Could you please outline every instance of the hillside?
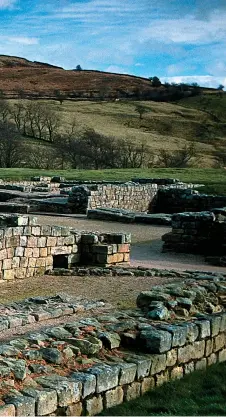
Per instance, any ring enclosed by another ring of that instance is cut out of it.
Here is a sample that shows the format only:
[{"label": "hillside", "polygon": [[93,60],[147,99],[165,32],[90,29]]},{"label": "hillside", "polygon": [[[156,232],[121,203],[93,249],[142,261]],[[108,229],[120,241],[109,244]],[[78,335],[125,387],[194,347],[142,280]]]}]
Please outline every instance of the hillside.
[{"label": "hillside", "polygon": [[[38,102],[44,109],[53,111],[60,118],[59,133],[64,134],[70,129],[71,124],[75,121],[77,132],[87,127],[92,129],[108,138],[122,139],[137,144],[147,144],[155,162],[161,150],[174,153],[194,142],[196,149],[196,157],[190,161],[193,166],[210,167],[217,165],[216,152],[224,153],[226,137],[226,93],[220,93],[213,89],[202,89],[202,93],[196,96],[187,96],[173,101],[166,87],[153,88],[149,80],[141,77],[84,70],[66,70],[43,63],[29,61],[23,58],[4,56],[0,54],[0,88],[2,98],[8,98],[11,107],[19,102],[25,106]],[[54,145],[28,136],[22,138],[24,144],[30,149],[38,150],[41,163],[40,168],[48,166],[56,168],[48,156],[46,164],[42,155],[50,153]],[[145,112],[140,116],[137,109],[140,105]],[[172,87],[178,93],[181,87]],[[27,98],[43,99],[33,101]]]},{"label": "hillside", "polygon": [[178,86],[168,86],[162,85],[158,87],[153,87],[149,79],[131,75],[120,74],[91,70],[68,70],[45,63],[35,61],[33,62],[24,58],[0,55],[0,87],[1,93],[7,98],[16,98],[20,97],[27,98],[52,98],[56,97],[56,92],[60,93],[68,99],[101,99],[105,98],[110,99],[122,98],[139,99],[148,99],[156,101],[169,101],[173,99],[191,95],[197,92],[197,88],[189,87],[188,91],[182,91]]}]

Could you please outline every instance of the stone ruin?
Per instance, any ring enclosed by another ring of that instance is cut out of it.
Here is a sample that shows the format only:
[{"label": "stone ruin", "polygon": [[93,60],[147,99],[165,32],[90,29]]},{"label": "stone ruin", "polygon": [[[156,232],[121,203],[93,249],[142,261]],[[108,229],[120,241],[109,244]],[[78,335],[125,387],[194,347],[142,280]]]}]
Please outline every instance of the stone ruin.
[{"label": "stone ruin", "polygon": [[[183,275],[187,277],[183,282],[169,283],[163,286],[155,286],[149,291],[141,292],[137,298],[137,308],[126,310],[110,312],[106,310],[103,302],[89,303],[84,300],[62,295],[51,297],[32,297],[21,302],[1,306],[0,377],[0,415],[17,416],[52,416],[95,415],[106,409],[139,397],[148,391],[176,378],[180,378],[196,370],[203,370],[213,363],[226,361],[226,274],[207,274],[188,271]],[[28,323],[45,323],[41,329],[23,333],[22,337],[15,337],[5,341],[4,335],[9,327],[20,328]],[[64,323],[48,327],[47,323],[53,318],[65,316]],[[82,311],[87,311],[91,308],[93,314],[89,317],[81,318],[77,315]]]},{"label": "stone ruin", "polygon": [[[61,178],[34,178],[29,182],[14,184],[0,183],[0,210],[7,210],[7,214],[0,215],[0,259],[1,281],[33,277],[38,274],[77,276],[112,276],[118,279],[123,276],[158,277],[174,278],[175,282],[153,287],[150,291],[142,291],[137,298],[137,308],[113,311],[103,300],[91,301],[62,294],[51,297],[31,297],[23,301],[0,305],[0,415],[18,416],[43,415],[96,415],[103,410],[136,398],[172,379],[179,378],[217,362],[226,361],[226,274],[194,271],[178,271],[128,267],[130,252],[131,236],[123,233],[90,233],[78,231],[67,227],[38,225],[35,217],[27,214],[31,211],[69,213],[88,212],[88,216],[98,218],[121,221],[166,224],[172,224],[172,232],[164,235],[164,250],[185,251],[198,251],[207,255],[217,254],[224,258],[225,252],[225,215],[224,208],[226,197],[205,196],[174,180],[135,179],[130,183],[85,183],[66,182]],[[157,215],[162,208],[167,206],[168,216],[164,214],[165,220]],[[24,334],[19,337],[10,337],[8,332],[15,330]],[[196,207],[196,212],[180,213],[181,208],[186,211]],[[25,214],[8,214],[13,211]],[[26,331],[31,324],[34,330]],[[53,326],[53,319],[59,321]]]},{"label": "stone ruin", "polygon": [[6,214],[0,216],[0,269],[1,279],[6,280],[28,278],[38,274],[42,275],[51,270],[58,267],[70,268],[75,265],[100,265],[104,266],[113,265],[128,265],[130,257],[130,246],[131,238],[130,234],[104,233],[95,233],[79,232],[70,227],[52,226],[43,226],[37,225],[37,220],[34,216]]}]

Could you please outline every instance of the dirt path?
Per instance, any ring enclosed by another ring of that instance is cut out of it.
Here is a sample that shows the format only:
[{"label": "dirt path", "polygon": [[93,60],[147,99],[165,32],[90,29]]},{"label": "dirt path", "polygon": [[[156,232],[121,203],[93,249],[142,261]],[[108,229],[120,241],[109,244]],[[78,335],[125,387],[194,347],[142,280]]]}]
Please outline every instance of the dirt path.
[{"label": "dirt path", "polygon": [[126,224],[115,222],[110,222],[87,219],[85,215],[79,215],[68,217],[37,215],[38,223],[43,224],[70,226],[83,231],[119,232],[132,233],[131,264],[132,266],[136,266],[140,265],[152,268],[174,269],[181,270],[189,269],[194,270],[225,272],[226,268],[213,266],[206,264],[203,257],[199,255],[176,253],[162,253],[162,245],[161,236],[167,232],[171,231],[171,227],[136,224]]}]

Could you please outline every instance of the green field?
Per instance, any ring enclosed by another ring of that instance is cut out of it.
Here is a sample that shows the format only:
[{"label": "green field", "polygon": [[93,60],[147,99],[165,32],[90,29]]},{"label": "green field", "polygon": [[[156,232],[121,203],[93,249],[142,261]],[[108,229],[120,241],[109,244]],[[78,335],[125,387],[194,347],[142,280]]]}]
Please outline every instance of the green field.
[{"label": "green field", "polygon": [[22,180],[29,179],[33,176],[61,176],[67,179],[82,180],[104,180],[111,181],[115,180],[126,181],[136,177],[143,178],[176,178],[185,182],[191,182],[201,184],[205,184],[205,187],[200,188],[200,192],[204,192],[220,194],[226,194],[226,169],[200,169],[196,168],[176,169],[167,168],[143,169],[129,169],[89,170],[37,170],[23,168],[19,169],[18,168],[6,169],[1,168],[0,171],[0,178],[7,180],[13,180],[17,181]]},{"label": "green field", "polygon": [[141,398],[107,410],[100,414],[104,416],[127,416],[148,416],[152,415],[157,416],[171,415],[190,416],[195,416],[226,415],[226,386],[225,381],[226,363],[210,366],[206,371],[197,371],[183,378],[183,379],[170,382],[148,393]]}]

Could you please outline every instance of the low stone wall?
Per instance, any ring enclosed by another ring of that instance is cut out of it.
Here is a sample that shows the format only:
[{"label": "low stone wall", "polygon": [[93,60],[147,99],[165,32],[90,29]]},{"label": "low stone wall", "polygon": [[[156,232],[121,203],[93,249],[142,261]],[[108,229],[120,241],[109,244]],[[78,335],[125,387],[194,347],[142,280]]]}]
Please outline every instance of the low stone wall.
[{"label": "low stone wall", "polygon": [[38,226],[35,217],[22,216],[18,215],[5,215],[0,215],[0,275],[1,279],[6,280],[17,278],[31,277],[37,274],[44,274],[47,270],[51,270],[56,267],[69,267],[76,264],[91,265],[100,265],[123,264],[129,262],[131,236],[124,234],[116,234],[106,233],[104,234],[80,232],[68,227],[52,226]]},{"label": "low stone wall", "polygon": [[[65,416],[98,414],[105,408],[110,408],[139,397],[148,391],[171,380],[180,378],[196,370],[203,370],[214,363],[226,361],[226,347],[225,276],[216,277],[203,274],[199,281],[189,280],[180,284],[171,284],[153,287],[150,291],[141,292],[136,302],[141,309],[125,310],[102,314],[95,314],[91,317],[69,322],[63,325],[51,327],[24,335],[22,339],[17,338],[0,344],[0,354],[4,358],[0,370],[4,377],[1,382],[0,415],[60,415]],[[169,322],[159,314],[164,308],[168,310]],[[37,299],[37,304],[49,302],[42,297]],[[36,300],[32,298],[32,306]]]},{"label": "low stone wall", "polygon": [[180,213],[172,215],[172,232],[166,234],[161,237],[164,242],[163,249],[165,251],[169,251],[198,253],[206,255],[226,255],[226,221],[217,221],[216,215],[212,212],[190,212],[186,213]]},{"label": "low stone wall", "polygon": [[190,188],[168,187],[163,187],[159,189],[157,194],[155,198],[151,203],[149,207],[149,212],[154,213],[176,213],[185,212],[208,211],[214,208],[226,207],[226,196],[210,195],[202,194],[195,190]]}]

